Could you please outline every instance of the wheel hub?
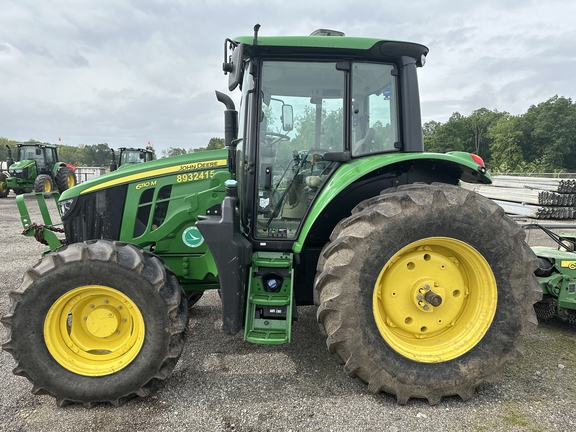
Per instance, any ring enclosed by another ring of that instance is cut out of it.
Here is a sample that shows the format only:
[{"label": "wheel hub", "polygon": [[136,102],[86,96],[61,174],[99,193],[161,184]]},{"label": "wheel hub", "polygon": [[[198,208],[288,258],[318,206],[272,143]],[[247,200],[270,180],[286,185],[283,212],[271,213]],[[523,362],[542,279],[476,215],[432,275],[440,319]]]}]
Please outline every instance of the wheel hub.
[{"label": "wheel hub", "polygon": [[86,317],[86,328],[91,335],[102,338],[108,337],[117,332],[120,321],[113,311],[109,308],[102,308],[94,311]]}]

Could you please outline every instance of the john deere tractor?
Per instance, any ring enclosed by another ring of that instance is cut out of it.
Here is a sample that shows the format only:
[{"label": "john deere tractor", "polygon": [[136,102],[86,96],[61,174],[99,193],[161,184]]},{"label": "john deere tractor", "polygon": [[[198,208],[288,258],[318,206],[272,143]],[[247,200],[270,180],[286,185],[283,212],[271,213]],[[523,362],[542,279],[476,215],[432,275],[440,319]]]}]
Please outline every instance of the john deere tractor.
[{"label": "john deere tractor", "polygon": [[17,145],[17,159],[14,163],[11,149],[8,145],[8,173],[0,172],[0,198],[5,198],[11,188],[16,195],[28,192],[50,192],[57,188],[61,193],[76,184],[75,171],[63,162],[59,162],[56,146],[33,143],[22,143]]},{"label": "john deere tractor", "polygon": [[[31,380],[34,393],[54,395],[58,404],[109,402],[117,406],[135,395],[144,396],[173,370],[183,348],[188,311],[207,289],[220,290],[223,333],[242,333],[247,343],[282,344],[290,342],[300,305],[316,305],[319,328],[331,353],[337,356],[350,376],[363,379],[371,392],[390,392],[403,404],[411,398],[423,398],[435,405],[444,396],[472,397],[478,384],[495,380],[505,364],[520,357],[523,337],[536,323],[533,305],[542,295],[534,274],[538,260],[524,241],[524,231],[492,201],[458,186],[460,181],[489,184],[491,180],[480,157],[462,152],[424,153],[416,69],[423,66],[429,49],[416,43],[344,36],[340,32],[321,30],[303,37],[259,37],[257,25],[253,35],[225,40],[224,67],[230,92],[239,89],[242,98],[238,110],[230,97],[217,91],[217,99],[224,104],[225,148],[162,159],[114,171],[63,192],[58,201],[65,241],[59,240],[51,225],[27,233],[49,243],[51,251],[24,275],[22,286],[11,291],[12,309],[3,319],[10,336],[3,346],[16,360],[15,372]],[[24,228],[31,227],[23,199],[19,199]]]},{"label": "john deere tractor", "polygon": [[123,148],[125,147],[117,149],[119,150],[118,160],[116,157],[115,153],[113,149],[111,149],[112,157],[110,164],[110,171],[114,171],[120,167],[129,164],[137,164],[147,162],[155,159],[153,150],[149,147],[143,148]]}]

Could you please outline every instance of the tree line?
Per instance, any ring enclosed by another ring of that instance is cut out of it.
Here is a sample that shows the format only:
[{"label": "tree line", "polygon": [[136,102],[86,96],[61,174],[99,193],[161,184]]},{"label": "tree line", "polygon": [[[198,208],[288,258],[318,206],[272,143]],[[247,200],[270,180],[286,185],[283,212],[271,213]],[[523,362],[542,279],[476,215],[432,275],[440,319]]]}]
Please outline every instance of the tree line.
[{"label": "tree line", "polygon": [[432,152],[464,151],[477,154],[483,158],[489,171],[493,173],[515,172],[520,173],[545,173],[576,172],[576,105],[570,98],[560,97],[556,95],[537,105],[530,106],[526,113],[519,115],[512,115],[506,112],[493,111],[483,108],[473,111],[469,117],[455,112],[446,123],[431,121],[423,125],[425,150]]},{"label": "tree line", "polygon": [[[30,143],[56,145],[59,159],[60,161],[77,166],[92,167],[108,167],[112,158],[112,148],[106,143],[88,145],[82,144],[75,146],[42,142],[31,139],[24,143]],[[220,148],[224,147],[224,138],[211,138],[207,146],[199,148],[191,148],[187,149],[170,147],[166,150],[162,150],[162,157],[169,157],[184,154]],[[12,157],[16,159],[17,154],[16,145],[21,142],[0,137],[0,161],[7,161],[8,153],[7,145],[11,148],[13,153]],[[155,158],[159,156],[155,154]],[[118,150],[118,147],[113,150]]]}]

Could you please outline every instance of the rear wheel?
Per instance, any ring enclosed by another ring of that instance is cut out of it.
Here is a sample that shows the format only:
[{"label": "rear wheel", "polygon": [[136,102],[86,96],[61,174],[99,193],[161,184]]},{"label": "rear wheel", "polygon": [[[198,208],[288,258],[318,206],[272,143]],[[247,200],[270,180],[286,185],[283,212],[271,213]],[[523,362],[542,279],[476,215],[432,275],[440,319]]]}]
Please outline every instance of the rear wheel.
[{"label": "rear wheel", "polygon": [[40,174],[36,179],[34,183],[34,192],[47,193],[52,192],[53,188],[53,184],[52,179],[49,175],[45,174]]},{"label": "rear wheel", "polygon": [[524,241],[524,233],[496,204],[472,192],[451,185],[435,184],[431,185],[408,185],[388,191],[357,206],[352,215],[337,226],[319,261],[316,289],[319,301],[318,322],[326,334],[329,349],[341,358],[349,375],[363,378],[372,392],[384,391],[396,395],[398,403],[405,403],[411,398],[426,398],[432,404],[438,403],[443,396],[459,395],[464,399],[470,398],[480,383],[495,381],[505,364],[521,355],[523,335],[536,324],[532,305],[541,298],[541,291],[533,274],[537,259]]},{"label": "rear wheel", "polygon": [[1,173],[0,174],[0,198],[6,198],[9,192],[9,189],[6,184],[6,181],[7,177],[5,174]]},{"label": "rear wheel", "polygon": [[71,168],[67,166],[62,166],[64,167],[59,168],[55,178],[57,187],[60,192],[62,192],[76,185],[76,178],[74,172]]},{"label": "rear wheel", "polygon": [[33,384],[33,394],[52,394],[60,406],[75,402],[89,406],[97,402],[109,402],[115,405],[120,405],[135,395],[147,396],[159,380],[166,379],[176,364],[184,345],[184,333],[188,316],[185,297],[176,277],[157,257],[130,244],[100,240],[70,245],[51,253],[25,274],[22,287],[10,294],[13,304],[10,313],[1,320],[10,330],[10,338],[2,348],[11,353],[18,364],[13,373],[27,377]]}]

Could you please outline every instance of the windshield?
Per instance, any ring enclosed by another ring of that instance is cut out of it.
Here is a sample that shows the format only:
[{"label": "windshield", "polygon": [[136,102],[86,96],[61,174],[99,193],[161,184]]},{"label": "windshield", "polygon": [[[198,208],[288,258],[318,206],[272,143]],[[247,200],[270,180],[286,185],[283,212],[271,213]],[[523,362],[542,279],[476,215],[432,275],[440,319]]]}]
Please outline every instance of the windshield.
[{"label": "windshield", "polygon": [[[42,170],[42,169],[46,168],[46,162],[50,167],[54,162],[54,158],[51,157],[51,153],[53,150],[49,149],[45,149],[34,145],[25,145],[18,148],[18,161],[27,160],[34,160],[38,168]],[[47,150],[48,161],[46,161],[44,153]]]},{"label": "windshield", "polygon": [[139,151],[134,151],[126,150],[128,151],[123,151],[121,152],[120,161],[120,165],[129,164],[137,164],[145,161],[144,157],[145,158],[144,154]]}]

